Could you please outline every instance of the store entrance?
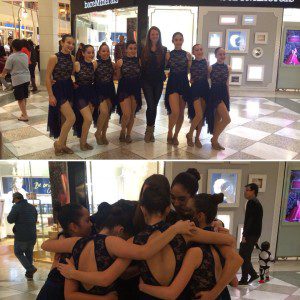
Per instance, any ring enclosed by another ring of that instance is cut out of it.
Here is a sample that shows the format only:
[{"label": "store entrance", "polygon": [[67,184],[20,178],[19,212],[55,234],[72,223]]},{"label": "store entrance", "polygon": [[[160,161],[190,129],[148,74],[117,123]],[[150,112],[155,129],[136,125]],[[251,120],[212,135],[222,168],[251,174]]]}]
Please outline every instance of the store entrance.
[{"label": "store entrance", "polygon": [[169,51],[170,50],[174,50],[174,46],[172,42],[172,36],[176,31],[181,32],[184,36],[184,40],[183,49],[191,53],[192,46],[196,43],[197,37],[198,7],[184,6],[164,6],[158,5],[154,6],[150,5],[148,10],[149,22],[149,28],[152,26],[157,26],[161,30],[162,36],[163,45],[167,47]]},{"label": "store entrance", "polygon": [[77,45],[80,43],[89,44],[93,45],[96,51],[104,41],[109,46],[112,54],[113,54],[115,45],[119,42],[119,36],[123,35],[126,40],[137,40],[137,28],[138,24],[137,13],[137,7],[130,7],[128,8],[124,8],[84,14],[76,16],[76,41]]}]

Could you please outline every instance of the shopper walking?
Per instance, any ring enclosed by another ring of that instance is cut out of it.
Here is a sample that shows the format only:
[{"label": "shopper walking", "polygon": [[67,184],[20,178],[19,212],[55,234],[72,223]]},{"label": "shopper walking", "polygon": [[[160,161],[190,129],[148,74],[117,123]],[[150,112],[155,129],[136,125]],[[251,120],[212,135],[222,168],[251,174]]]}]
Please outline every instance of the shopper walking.
[{"label": "shopper walking", "polygon": [[[0,75],[3,72],[7,58],[5,48],[4,50],[4,46],[0,46]],[[6,78],[1,77],[0,80],[0,84],[4,86],[6,90],[11,90],[12,88],[9,84],[5,79]]]},{"label": "shopper walking", "polygon": [[26,106],[29,93],[28,89],[30,81],[30,74],[28,64],[28,59],[27,55],[21,52],[22,44],[21,40],[17,39],[12,42],[13,54],[9,56],[6,62],[5,67],[0,77],[5,78],[7,73],[11,73],[12,85],[14,88],[14,93],[15,99],[18,103],[22,115],[18,118],[19,121],[28,122],[28,118]]},{"label": "shopper walking", "polygon": [[38,91],[36,84],[35,69],[36,69],[37,61],[37,57],[35,49],[35,46],[31,39],[27,42],[28,44],[29,50],[31,55],[30,56],[30,61],[29,68],[31,79],[32,90],[31,90],[33,93]]},{"label": "shopper walking", "polygon": [[24,199],[23,195],[18,192],[13,194],[13,202],[14,204],[7,218],[8,223],[15,224],[13,229],[14,235],[14,252],[16,256],[26,271],[25,276],[28,280],[33,280],[33,275],[37,270],[33,264],[33,251],[37,236],[36,230],[37,216],[37,212],[34,206],[30,204]]},{"label": "shopper walking", "polygon": [[119,44],[118,42],[115,46],[114,55],[115,62],[116,62],[120,59],[121,59],[126,56],[126,50],[125,37],[122,35],[120,35],[119,38]]},{"label": "shopper walking", "polygon": [[166,57],[167,48],[162,46],[161,32],[158,27],[152,26],[148,32],[145,47],[143,48],[141,57],[142,73],[141,77],[142,79],[142,87],[143,91],[147,104],[146,118],[147,124],[145,135],[144,139],[146,143],[153,142],[155,141],[154,134],[156,115],[157,117],[157,110],[158,104],[162,94],[164,82],[166,79],[165,71]]},{"label": "shopper walking", "polygon": [[[239,285],[246,285],[259,278],[257,272],[255,271],[251,262],[251,256],[255,245],[258,241],[261,235],[262,227],[263,212],[263,208],[260,202],[257,198],[258,190],[258,186],[254,182],[245,186],[244,196],[248,201],[246,207],[242,241],[240,244],[240,249],[239,253],[244,260],[242,267],[242,277],[240,281],[239,280]],[[251,276],[248,282],[248,275]]]}]

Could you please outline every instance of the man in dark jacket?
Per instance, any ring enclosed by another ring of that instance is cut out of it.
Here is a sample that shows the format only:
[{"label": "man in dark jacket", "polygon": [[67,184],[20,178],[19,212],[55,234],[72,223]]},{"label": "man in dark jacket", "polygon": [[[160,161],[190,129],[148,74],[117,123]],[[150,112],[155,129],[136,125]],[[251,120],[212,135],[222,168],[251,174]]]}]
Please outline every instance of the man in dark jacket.
[{"label": "man in dark jacket", "polygon": [[[244,260],[242,267],[242,277],[240,281],[239,280],[239,285],[246,285],[250,283],[259,277],[256,271],[255,271],[251,262],[251,256],[255,245],[258,241],[261,235],[262,228],[263,210],[262,206],[260,202],[257,198],[258,190],[259,189],[257,185],[252,183],[245,186],[244,196],[248,201],[246,207],[242,241],[240,244],[240,249],[239,254]],[[250,278],[248,282],[248,275],[250,275]]]},{"label": "man in dark jacket", "polygon": [[26,270],[25,276],[29,280],[33,280],[33,275],[37,270],[33,265],[33,251],[37,236],[36,231],[37,216],[37,212],[34,206],[30,204],[24,199],[22,194],[17,192],[13,194],[13,202],[14,204],[7,218],[8,223],[15,224],[13,230],[15,236],[14,245],[14,252],[16,256],[20,262]]}]

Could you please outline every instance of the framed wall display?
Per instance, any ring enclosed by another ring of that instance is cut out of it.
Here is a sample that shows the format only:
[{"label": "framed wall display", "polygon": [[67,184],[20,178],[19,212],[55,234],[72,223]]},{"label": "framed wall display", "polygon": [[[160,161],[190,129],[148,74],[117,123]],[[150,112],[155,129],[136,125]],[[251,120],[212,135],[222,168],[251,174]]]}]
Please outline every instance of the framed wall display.
[{"label": "framed wall display", "polygon": [[244,63],[245,57],[243,56],[231,56],[230,59],[230,65],[233,73],[234,72],[243,72],[244,70]]},{"label": "framed wall display", "polygon": [[242,83],[242,74],[230,74],[229,79],[229,84],[232,85],[241,85]]},{"label": "framed wall display", "polygon": [[239,207],[240,197],[241,179],[242,171],[237,169],[209,169],[208,171],[207,192],[211,194],[220,193],[224,193],[224,201],[220,205],[220,207]]},{"label": "framed wall display", "polygon": [[255,44],[267,44],[268,42],[268,33],[266,32],[256,32],[255,35]]},{"label": "framed wall display", "polygon": [[286,37],[284,49],[283,60],[283,64],[286,66],[300,66],[300,30],[295,30],[287,29],[286,32]]},{"label": "framed wall display", "polygon": [[223,33],[221,32],[209,32],[208,41],[208,47],[211,48],[217,48],[222,46],[223,38]]},{"label": "framed wall display", "polygon": [[247,81],[263,81],[264,79],[264,70],[265,66],[263,65],[248,65],[247,77]]},{"label": "framed wall display", "polygon": [[261,47],[257,47],[253,49],[252,54],[254,58],[258,59],[262,57],[264,53],[263,49]]},{"label": "framed wall display", "polygon": [[300,222],[300,170],[291,170],[290,173],[288,180],[288,186],[287,195],[286,208],[285,213],[284,222],[289,223],[299,224]]},{"label": "framed wall display", "polygon": [[210,65],[212,65],[216,63],[217,62],[217,58],[215,57],[215,53],[214,52],[210,52],[208,55],[209,66]]},{"label": "framed wall display", "polygon": [[233,224],[234,212],[232,211],[227,211],[229,212],[223,211],[219,211],[217,215],[217,219],[221,220],[224,224],[224,227],[229,230],[230,234],[234,233],[233,232]]},{"label": "framed wall display", "polygon": [[220,15],[219,18],[219,25],[237,25],[238,23],[238,15]]},{"label": "framed wall display", "polygon": [[242,21],[242,25],[245,26],[255,26],[257,22],[257,15],[243,15]]},{"label": "framed wall display", "polygon": [[227,29],[226,32],[226,51],[229,53],[248,53],[249,47],[249,42],[250,30],[248,29]]},{"label": "framed wall display", "polygon": [[249,174],[249,178],[248,183],[253,183],[257,184],[259,188],[259,192],[264,192],[266,191],[267,175],[259,174]]}]

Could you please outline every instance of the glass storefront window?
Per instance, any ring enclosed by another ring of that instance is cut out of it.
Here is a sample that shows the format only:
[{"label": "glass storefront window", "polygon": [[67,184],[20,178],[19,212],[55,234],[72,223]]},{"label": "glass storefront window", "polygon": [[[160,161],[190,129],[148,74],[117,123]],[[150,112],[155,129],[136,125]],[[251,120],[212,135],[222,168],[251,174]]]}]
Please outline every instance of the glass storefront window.
[{"label": "glass storefront window", "polygon": [[299,22],[300,18],[300,9],[294,9],[288,8],[290,9],[284,9],[283,20],[285,22]]},{"label": "glass storefront window", "polygon": [[87,167],[91,169],[86,173],[90,174],[90,179],[91,185],[89,188],[90,198],[90,202],[92,205],[91,213],[97,212],[98,205],[103,202],[114,203],[121,199],[132,200],[138,200],[141,187],[144,181],[149,176],[161,172],[162,169],[158,162],[141,162],[135,161],[135,163],[123,161],[94,161]]},{"label": "glass storefront window", "polygon": [[78,15],[76,19],[76,39],[77,45],[81,43],[94,45],[96,51],[99,49],[100,45],[104,42],[110,47],[112,56],[113,57],[114,46],[118,43],[120,35],[124,35],[126,39],[132,39],[136,40],[137,36],[137,7],[127,8],[117,9]]},{"label": "glass storefront window", "polygon": [[37,231],[37,241],[34,252],[34,258],[38,260],[50,260],[50,255],[45,253],[41,250],[40,246],[44,239],[48,237],[49,233],[53,225],[52,202],[50,187],[48,161],[23,161],[13,162],[7,161],[5,162],[0,162],[0,203],[3,209],[0,209],[0,239],[6,238],[7,243],[13,243],[13,224],[9,224],[6,219],[13,206],[12,199],[12,194],[15,192],[20,192],[28,201],[30,203],[35,206],[38,212]]}]

